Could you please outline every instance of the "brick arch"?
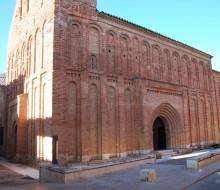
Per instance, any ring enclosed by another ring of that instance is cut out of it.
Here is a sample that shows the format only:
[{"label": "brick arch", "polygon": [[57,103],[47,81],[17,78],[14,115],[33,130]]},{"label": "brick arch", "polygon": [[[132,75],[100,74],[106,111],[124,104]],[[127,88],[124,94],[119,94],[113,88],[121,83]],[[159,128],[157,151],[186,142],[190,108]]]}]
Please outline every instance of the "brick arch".
[{"label": "brick arch", "polygon": [[21,51],[21,62],[19,72],[20,87],[19,91],[20,89],[19,93],[22,93],[24,88],[25,74],[26,73],[25,68],[26,70],[25,65],[26,67],[25,59],[26,51],[26,47],[25,43],[23,43]]},{"label": "brick arch", "polygon": [[22,45],[21,54],[21,58],[22,64],[24,64],[25,54],[26,46],[24,42]]},{"label": "brick arch", "polygon": [[41,28],[38,28],[35,33],[34,48],[34,67],[33,69],[34,73],[39,69],[41,68],[42,58],[42,32]]},{"label": "brick arch", "polygon": [[190,85],[189,84],[190,79],[189,68],[189,58],[188,56],[184,54],[181,58],[181,72],[182,84],[186,86]]},{"label": "brick arch", "polygon": [[106,49],[107,65],[105,67],[107,68],[108,72],[113,73],[117,71],[118,70],[118,66],[116,58],[117,57],[116,53],[117,48],[116,46],[117,42],[115,41],[117,41],[117,37],[115,36],[117,36],[115,32],[111,30],[108,30],[106,33],[107,38],[106,39]]},{"label": "brick arch", "polygon": [[129,53],[131,40],[130,39],[127,34],[121,34],[119,38],[120,40],[119,44],[120,44],[120,71],[125,73],[129,73],[128,72],[130,68],[129,67]]},{"label": "brick arch", "polygon": [[9,81],[10,73],[11,66],[12,58],[11,54],[8,55],[8,60],[7,71],[7,75],[6,78],[7,76],[7,81]]},{"label": "brick arch", "polygon": [[172,54],[172,69],[171,67],[172,71],[172,82],[176,83],[180,83],[180,77],[179,77],[181,72],[180,63],[180,57],[179,55],[175,50]]},{"label": "brick arch", "polygon": [[79,67],[81,62],[80,55],[82,41],[81,40],[81,33],[82,29],[80,24],[76,22],[71,22],[68,27],[69,29],[67,40],[68,48],[67,48],[69,60],[69,65],[70,65],[74,67]]},{"label": "brick arch", "polygon": [[192,88],[198,88],[198,72],[197,68],[198,70],[197,65],[197,60],[194,58],[191,59],[191,63],[190,66],[191,64],[190,70],[191,78],[191,82],[192,84],[191,83]]},{"label": "brick arch", "polygon": [[115,31],[111,30],[107,30],[106,33],[106,35],[112,35],[116,40],[117,36],[117,33]]},{"label": "brick arch", "polygon": [[[110,30],[109,29],[106,33],[106,43],[107,45],[111,44],[109,45],[114,45],[115,48],[115,44],[117,43],[117,35],[114,31]],[[109,50],[108,48],[107,51]]]},{"label": "brick arch", "polygon": [[45,39],[47,32],[45,32],[45,27],[47,23],[47,19],[46,21],[45,19],[42,25],[42,59],[41,68],[44,68],[45,64],[44,63],[45,57],[44,52],[46,48],[47,50],[47,47],[45,47]]},{"label": "brick arch", "polygon": [[131,38],[134,40],[132,41],[137,41],[139,45],[140,41],[138,38],[139,37],[134,36],[136,37]]},{"label": "brick arch", "polygon": [[97,24],[91,23],[88,25],[88,33],[89,35],[91,30],[96,30],[98,32],[99,44],[99,50],[101,53],[101,44],[102,38],[101,40],[102,36],[102,35],[104,32],[103,28],[100,28],[102,27]]},{"label": "brick arch", "polygon": [[134,47],[135,52],[136,51],[139,51],[140,47],[140,41],[136,36],[132,38],[132,42],[134,46],[138,46],[136,47],[138,48]]},{"label": "brick arch", "polygon": [[103,28],[99,25],[98,24],[90,23],[89,22],[88,29],[89,30],[92,28],[97,29],[101,35],[104,31]]},{"label": "brick arch", "polygon": [[152,63],[151,68],[152,66],[151,73],[151,78],[158,80],[161,80],[162,78],[162,72],[161,72],[163,68],[162,63],[162,52],[160,46],[156,44],[153,44],[152,47]]},{"label": "brick arch", "polygon": [[128,42],[129,45],[131,43],[131,39],[130,39],[129,35],[126,34],[126,33],[123,33],[119,34],[119,36],[120,40],[121,38],[125,38]]},{"label": "brick arch", "polygon": [[207,91],[211,91],[212,89],[211,74],[212,70],[211,65],[211,63],[208,63],[206,66],[206,79],[207,83],[206,81],[207,87]]},{"label": "brick arch", "polygon": [[167,143],[167,148],[176,148],[180,147],[183,143],[182,143],[185,139],[185,135],[183,134],[181,135],[180,133],[182,125],[181,119],[179,114],[177,110],[171,105],[168,103],[162,103],[161,105],[156,108],[151,117],[151,119],[149,123],[153,131],[153,125],[155,120],[159,117],[163,120],[165,126]]},{"label": "brick arch", "polygon": [[21,50],[17,49],[16,54],[16,60],[17,64],[20,58],[20,51]]},{"label": "brick arch", "polygon": [[205,90],[206,88],[205,72],[205,65],[203,61],[199,61],[198,67],[198,71],[199,77],[198,75],[199,79],[200,87],[201,90]]},{"label": "brick arch", "polygon": [[127,46],[129,51],[130,48],[131,40],[129,36],[126,34],[120,34],[119,37],[120,41],[120,45],[123,45],[121,44],[123,39],[127,41]]},{"label": "brick arch", "polygon": [[[42,25],[42,61],[41,68],[45,68],[49,65],[50,65],[49,61],[48,56],[49,57],[51,53],[49,52],[51,52],[52,40],[49,36],[53,33],[53,28],[52,23],[54,22],[51,22],[51,18],[46,18],[48,19],[45,19]],[[67,44],[66,42],[65,44]]]},{"label": "brick arch", "polygon": [[144,40],[145,41],[142,41],[141,45],[144,46],[144,45],[148,47],[149,47],[150,50],[150,46],[149,42],[148,42]]},{"label": "brick arch", "polygon": [[31,73],[32,61],[32,55],[33,51],[32,53],[33,49],[33,38],[31,35],[28,40],[27,47],[27,57],[26,72],[26,76],[29,77]]},{"label": "brick arch", "polygon": [[148,78],[150,74],[151,67],[150,62],[150,45],[147,41],[143,41],[141,44],[141,74],[140,72],[141,76]]},{"label": "brick arch", "polygon": [[164,49],[163,52],[163,61],[164,59],[163,64],[163,80],[167,81],[171,81],[171,72],[170,57],[170,51],[168,49]]},{"label": "brick arch", "polygon": [[100,55],[101,51],[101,30],[97,25],[91,24],[89,25],[88,34],[88,45],[89,49],[88,50],[89,53],[88,58],[88,66],[90,69],[95,59],[96,69],[99,70],[101,69]]},{"label": "brick arch", "polygon": [[15,54],[13,53],[11,57],[11,61],[10,74],[10,80],[12,81],[14,77],[13,69],[15,68]]},{"label": "brick arch", "polygon": [[132,38],[132,55],[133,59],[132,64],[133,62],[132,67],[133,74],[138,75],[140,74],[140,41],[136,36]]},{"label": "brick arch", "polygon": [[19,75],[19,67],[21,60],[21,54],[19,53],[21,53],[20,49],[17,49],[16,54],[16,56],[14,68],[15,73],[14,74],[14,79],[16,79]]},{"label": "brick arch", "polygon": [[[77,26],[81,32],[83,29],[82,28],[82,24],[79,22],[74,20],[70,20],[69,22],[68,20],[67,26],[68,24],[67,29],[69,31],[73,28],[71,27]],[[67,40],[69,41],[70,35],[70,34],[69,32]]]}]

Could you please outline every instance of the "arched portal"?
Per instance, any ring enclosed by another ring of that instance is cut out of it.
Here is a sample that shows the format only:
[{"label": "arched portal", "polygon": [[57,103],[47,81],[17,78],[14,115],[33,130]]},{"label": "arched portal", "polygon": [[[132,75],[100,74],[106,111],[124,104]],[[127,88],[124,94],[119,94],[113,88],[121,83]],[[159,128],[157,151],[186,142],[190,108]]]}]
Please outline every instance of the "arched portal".
[{"label": "arched portal", "polygon": [[167,149],[173,149],[177,148],[184,147],[186,143],[186,140],[185,131],[182,130],[182,123],[178,112],[174,107],[167,103],[163,103],[155,109],[151,118],[151,123],[150,121],[152,128],[152,147],[154,150]]},{"label": "arched portal", "polygon": [[166,141],[167,141],[166,138],[166,132],[165,125],[163,121],[159,116],[154,122],[153,127],[153,138],[154,150],[160,150],[165,149],[167,148]]}]

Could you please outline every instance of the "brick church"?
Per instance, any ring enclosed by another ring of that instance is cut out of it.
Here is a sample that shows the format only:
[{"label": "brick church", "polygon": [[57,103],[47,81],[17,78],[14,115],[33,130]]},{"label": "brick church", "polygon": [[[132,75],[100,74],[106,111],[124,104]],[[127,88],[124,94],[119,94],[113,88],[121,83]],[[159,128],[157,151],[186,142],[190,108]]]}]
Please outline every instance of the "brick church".
[{"label": "brick church", "polygon": [[44,1],[17,0],[8,43],[7,88],[6,116],[3,136],[5,141],[1,146],[6,157],[15,159],[16,162],[29,163],[36,163],[42,160],[47,160],[64,165],[70,162],[84,162],[92,160],[104,159],[149,153],[155,150],[189,148],[197,145],[201,146],[220,142],[220,73],[212,70],[211,60],[212,56],[204,52],[145,28],[109,14],[97,11],[96,6],[96,0],[70,0],[60,1],[56,0]]}]

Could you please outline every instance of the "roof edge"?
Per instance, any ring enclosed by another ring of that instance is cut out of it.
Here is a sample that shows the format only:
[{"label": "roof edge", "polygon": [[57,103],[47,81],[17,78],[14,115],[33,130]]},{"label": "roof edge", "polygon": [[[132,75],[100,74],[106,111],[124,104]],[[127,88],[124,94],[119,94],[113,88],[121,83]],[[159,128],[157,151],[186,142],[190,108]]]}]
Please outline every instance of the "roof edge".
[{"label": "roof edge", "polygon": [[212,73],[213,72],[220,74],[220,71],[214,70],[216,69],[212,69]]},{"label": "roof edge", "polygon": [[181,47],[189,49],[189,50],[207,57],[207,58],[212,59],[213,57],[213,56],[209,54],[197,49],[193,47],[176,40],[166,36],[154,31],[137,24],[131,22],[121,18],[102,11],[101,12],[97,11],[99,16],[103,18],[108,19],[112,21],[124,24],[127,24],[134,27],[134,28],[138,30],[146,33],[154,37],[158,37],[159,38],[167,41],[170,42],[175,45],[180,45]]}]

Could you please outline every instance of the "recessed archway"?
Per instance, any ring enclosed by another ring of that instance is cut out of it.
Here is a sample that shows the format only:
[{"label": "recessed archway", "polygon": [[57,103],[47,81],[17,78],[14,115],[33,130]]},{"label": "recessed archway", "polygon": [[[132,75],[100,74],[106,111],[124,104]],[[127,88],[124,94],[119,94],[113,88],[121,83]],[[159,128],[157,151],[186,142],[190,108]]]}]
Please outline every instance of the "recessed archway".
[{"label": "recessed archway", "polygon": [[184,146],[185,140],[185,135],[186,134],[181,131],[182,126],[180,117],[178,112],[174,107],[167,103],[162,104],[156,108],[151,118],[151,124],[150,124],[152,128],[152,147],[154,150],[167,149],[173,149],[178,148]]}]

